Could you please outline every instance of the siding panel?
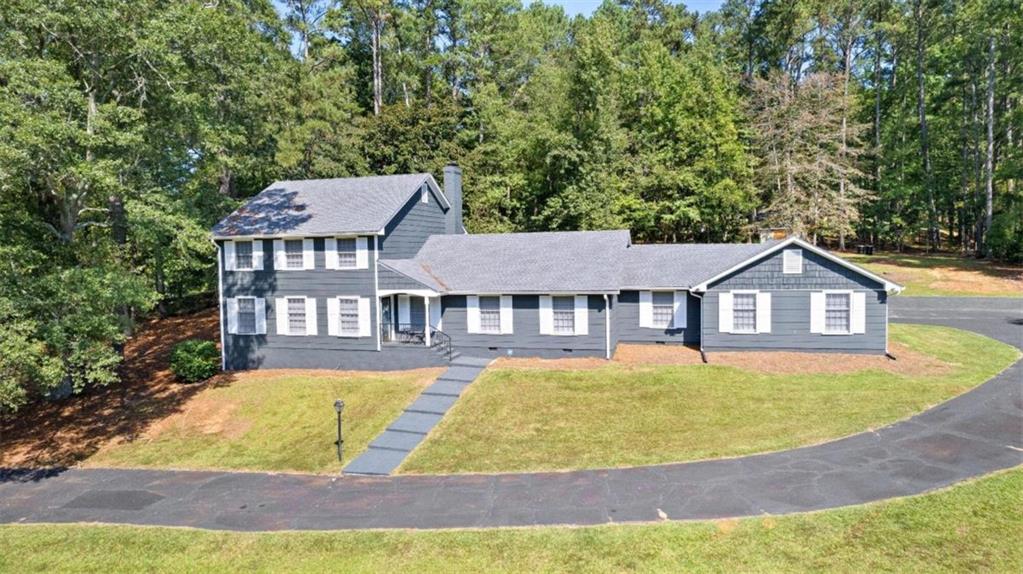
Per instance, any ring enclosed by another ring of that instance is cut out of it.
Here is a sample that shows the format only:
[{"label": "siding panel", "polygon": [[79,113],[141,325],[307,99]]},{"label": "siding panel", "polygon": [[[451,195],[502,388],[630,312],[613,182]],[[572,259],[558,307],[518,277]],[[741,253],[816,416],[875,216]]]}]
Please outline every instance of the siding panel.
[{"label": "siding panel", "polygon": [[422,203],[420,194],[416,193],[386,228],[385,234],[381,239],[381,257],[391,259],[401,259],[413,257],[431,234],[444,234],[446,230],[446,217],[444,208],[433,194],[429,192],[429,203]]},{"label": "siding panel", "polygon": [[687,315],[687,326],[683,329],[663,329],[639,327],[639,291],[622,291],[619,296],[619,302],[618,307],[613,309],[613,321],[618,341],[623,343],[638,342],[648,342],[685,343],[694,344],[699,342],[700,332],[700,303],[698,298],[686,293]]}]

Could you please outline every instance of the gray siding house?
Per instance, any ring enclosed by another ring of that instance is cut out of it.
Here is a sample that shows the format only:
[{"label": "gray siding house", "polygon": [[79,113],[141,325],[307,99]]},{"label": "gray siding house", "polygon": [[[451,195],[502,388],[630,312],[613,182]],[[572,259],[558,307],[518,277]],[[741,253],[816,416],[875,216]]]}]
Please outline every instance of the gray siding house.
[{"label": "gray siding house", "polygon": [[887,298],[902,288],[795,237],[754,244],[633,245],[627,230],[470,235],[462,225],[461,171],[455,166],[446,167],[442,189],[430,174],[275,182],[213,228],[218,257],[223,367],[229,370],[261,368],[401,369],[446,364],[453,355],[554,357],[575,356],[612,357],[618,343],[685,344],[708,350],[779,350],[887,353]]}]

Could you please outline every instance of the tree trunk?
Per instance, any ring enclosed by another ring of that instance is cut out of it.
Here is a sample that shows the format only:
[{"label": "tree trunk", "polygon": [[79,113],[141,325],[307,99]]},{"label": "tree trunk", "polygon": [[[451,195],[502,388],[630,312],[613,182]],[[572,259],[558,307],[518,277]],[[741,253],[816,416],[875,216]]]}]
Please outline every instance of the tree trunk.
[{"label": "tree trunk", "polygon": [[988,244],[987,237],[992,225],[993,209],[993,182],[994,160],[994,104],[995,82],[995,37],[991,36],[988,43],[989,52],[986,118],[986,136],[987,140],[985,164],[985,202],[984,225],[980,252],[984,257],[988,256]]},{"label": "tree trunk", "polygon": [[926,31],[922,11],[922,0],[915,0],[914,11],[917,26],[916,43],[916,73],[918,86],[917,95],[917,102],[920,130],[920,142],[924,174],[924,188],[927,202],[928,230],[928,249],[932,251],[938,247],[938,238],[936,206],[934,196],[926,114],[926,94],[924,68],[924,60],[925,56],[924,45]]},{"label": "tree trunk", "polygon": [[[843,65],[843,94],[841,128],[841,139],[840,156],[843,160],[843,166],[845,156],[847,152],[847,137],[848,99],[851,59],[852,59],[852,41],[851,39],[846,43]],[[840,179],[839,200],[842,204],[841,209],[845,212],[845,199],[846,179],[844,171]],[[839,250],[843,252],[846,248],[845,233],[845,227],[839,227]]]},{"label": "tree trunk", "polygon": [[381,50],[380,42],[381,40],[382,18],[379,12],[373,11],[371,14],[371,38],[373,85],[373,100],[374,116],[380,116],[382,105],[382,73]]}]

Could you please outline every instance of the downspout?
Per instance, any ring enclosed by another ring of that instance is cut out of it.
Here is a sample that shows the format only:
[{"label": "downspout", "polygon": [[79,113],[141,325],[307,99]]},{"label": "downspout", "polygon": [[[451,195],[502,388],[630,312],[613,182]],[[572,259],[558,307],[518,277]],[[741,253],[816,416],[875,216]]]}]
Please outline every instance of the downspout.
[{"label": "downspout", "polygon": [[374,278],[374,304],[376,319],[376,325],[377,327],[375,331],[376,351],[381,351],[381,313],[379,293],[378,261],[379,257],[379,235],[374,235],[374,254],[373,258]]},{"label": "downspout", "polygon": [[605,357],[608,361],[611,359],[610,336],[610,314],[609,295],[605,293],[604,295],[605,309]]},{"label": "downspout", "polygon": [[702,362],[706,364],[708,361],[704,349],[704,332],[703,334],[705,319],[705,314],[703,306],[704,302],[703,296],[694,291],[690,291],[691,294],[700,300],[700,329],[699,350]]},{"label": "downspout", "polygon": [[215,247],[217,253],[218,283],[218,313],[221,348],[221,367],[222,371],[226,371],[226,344],[224,326],[225,322],[223,304],[222,273],[222,266],[221,247],[212,237],[211,241]]}]

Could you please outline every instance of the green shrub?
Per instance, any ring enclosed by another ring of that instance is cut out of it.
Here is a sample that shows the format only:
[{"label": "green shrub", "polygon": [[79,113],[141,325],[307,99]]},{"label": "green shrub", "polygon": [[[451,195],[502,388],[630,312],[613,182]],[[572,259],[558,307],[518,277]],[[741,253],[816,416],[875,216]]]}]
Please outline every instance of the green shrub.
[{"label": "green shrub", "polygon": [[170,364],[171,370],[180,381],[192,383],[210,378],[219,371],[220,354],[214,342],[205,340],[191,339],[176,344],[171,352]]}]

